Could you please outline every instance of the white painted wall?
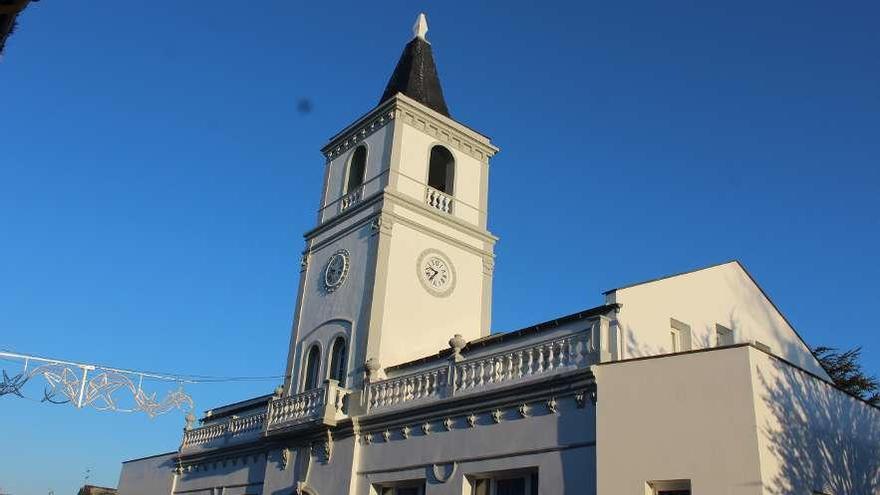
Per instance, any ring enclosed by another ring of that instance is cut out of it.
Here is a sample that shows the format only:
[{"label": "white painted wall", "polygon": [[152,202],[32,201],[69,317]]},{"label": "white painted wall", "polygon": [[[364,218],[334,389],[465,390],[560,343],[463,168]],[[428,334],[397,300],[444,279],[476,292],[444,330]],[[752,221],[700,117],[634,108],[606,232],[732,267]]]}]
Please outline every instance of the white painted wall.
[{"label": "white painted wall", "polygon": [[758,341],[769,346],[770,351],[824,378],[827,374],[780,312],[772,304],[738,262],[734,261],[688,273],[616,290],[606,296],[607,303],[622,303],[618,319],[623,336],[624,357],[641,357],[672,352],[670,341],[670,317],[690,325],[692,335],[692,349],[698,349],[716,346],[715,325],[720,324],[733,330],[735,343]]},{"label": "white painted wall", "polygon": [[750,353],[752,386],[755,392],[754,398],[764,494],[817,492],[833,495],[880,493],[880,409],[875,408],[838,390],[826,383],[765,353],[751,348]]},{"label": "white painted wall", "polygon": [[598,389],[597,418],[597,455],[598,493],[644,494],[647,481],[685,479],[691,480],[693,492],[732,495],[751,494],[760,495],[825,493],[831,495],[880,493],[880,410],[844,393],[819,378],[749,345],[721,349],[607,363],[593,367]]},{"label": "white painted wall", "polygon": [[[383,366],[391,366],[436,353],[448,347],[448,341],[454,334],[461,334],[467,341],[481,337],[483,312],[491,309],[484,307],[482,296],[483,280],[482,256],[400,223],[393,225],[388,263],[386,298],[387,302],[383,309],[382,327],[379,331],[379,349],[376,357]],[[455,267],[455,287],[449,295],[440,297],[426,290],[420,282],[418,262],[421,254],[427,249],[439,249]]]},{"label": "white painted wall", "polygon": [[640,360],[607,363],[594,367],[598,391],[597,412],[597,454],[598,494],[644,495],[647,481],[662,480],[691,479],[694,494],[733,495],[759,495],[761,481],[752,397],[752,387],[748,363],[748,347],[739,347],[707,352],[666,356]]},{"label": "white painted wall", "polygon": [[401,136],[400,161],[392,166],[392,172],[398,176],[397,189],[403,194],[423,204],[425,199],[425,188],[427,184],[430,150],[435,145],[442,145],[452,153],[455,159],[454,197],[455,203],[453,213],[455,217],[474,225],[481,225],[481,206],[483,202],[483,182],[489,175],[482,169],[488,165],[438,140],[432,136],[405,123],[401,128]]}]

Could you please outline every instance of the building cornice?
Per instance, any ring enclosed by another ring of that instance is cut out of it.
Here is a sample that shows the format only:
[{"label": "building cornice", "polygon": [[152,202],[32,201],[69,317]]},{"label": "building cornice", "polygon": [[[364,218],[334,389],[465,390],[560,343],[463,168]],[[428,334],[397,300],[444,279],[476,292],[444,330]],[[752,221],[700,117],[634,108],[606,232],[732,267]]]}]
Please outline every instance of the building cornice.
[{"label": "building cornice", "polygon": [[494,258],[493,252],[472,245],[385,209],[384,204],[380,204],[380,209],[376,214],[365,217],[355,222],[331,236],[318,242],[311,242],[317,237],[353,218],[372,206],[384,202],[413,209],[436,221],[464,232],[475,237],[486,244],[494,245],[499,239],[490,232],[460,220],[450,215],[444,215],[390,189],[386,189],[366,197],[358,205],[330,219],[305,233],[304,237],[308,244],[306,251],[315,251],[371,221],[379,215],[407,225],[429,235],[433,235],[490,258]]},{"label": "building cornice", "polygon": [[411,407],[357,417],[359,427],[362,432],[373,432],[389,428],[398,428],[408,424],[416,424],[428,420],[436,420],[447,417],[457,417],[478,412],[483,413],[500,408],[505,409],[515,408],[522,403],[545,401],[550,398],[574,397],[583,392],[596,390],[595,379],[590,369],[586,368],[549,376],[484,392],[451,397]]},{"label": "building cornice", "polygon": [[331,138],[321,151],[327,160],[334,159],[395,119],[402,119],[405,123],[470,156],[488,164],[488,159],[499,151],[499,148],[491,144],[489,138],[437,112],[398,92],[397,95],[359,119]]}]

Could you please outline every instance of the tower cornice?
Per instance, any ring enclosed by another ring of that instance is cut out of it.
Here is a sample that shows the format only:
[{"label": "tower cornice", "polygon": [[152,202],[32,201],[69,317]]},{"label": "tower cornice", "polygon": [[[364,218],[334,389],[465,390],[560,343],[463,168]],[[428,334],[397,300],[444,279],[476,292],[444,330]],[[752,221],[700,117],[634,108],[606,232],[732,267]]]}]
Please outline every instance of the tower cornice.
[{"label": "tower cornice", "polygon": [[334,136],[329,141],[321,150],[327,160],[331,160],[354,146],[395,119],[401,119],[406,123],[434,137],[440,141],[484,163],[488,163],[488,159],[498,152],[499,148],[493,145],[488,137],[462,124],[433,110],[399,92],[383,104],[366,114]]}]

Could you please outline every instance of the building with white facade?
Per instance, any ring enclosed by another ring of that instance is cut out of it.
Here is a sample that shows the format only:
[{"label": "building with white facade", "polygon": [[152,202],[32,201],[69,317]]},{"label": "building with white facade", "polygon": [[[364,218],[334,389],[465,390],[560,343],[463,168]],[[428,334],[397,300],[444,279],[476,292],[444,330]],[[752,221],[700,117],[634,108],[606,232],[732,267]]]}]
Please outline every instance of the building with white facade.
[{"label": "building with white facade", "polygon": [[316,226],[307,232],[285,381],[274,393],[207,411],[198,425],[188,424],[177,451],[122,463],[119,494],[268,495],[307,494],[389,495],[710,494],[880,494],[880,410],[836,388],[800,336],[740,263],[734,261],[606,292],[601,305],[513,332],[490,333],[495,236],[487,230],[489,163],[498,149],[485,136],[453,120],[445,102],[421,15],[377,107],[331,138],[322,151],[326,160],[322,199]]}]

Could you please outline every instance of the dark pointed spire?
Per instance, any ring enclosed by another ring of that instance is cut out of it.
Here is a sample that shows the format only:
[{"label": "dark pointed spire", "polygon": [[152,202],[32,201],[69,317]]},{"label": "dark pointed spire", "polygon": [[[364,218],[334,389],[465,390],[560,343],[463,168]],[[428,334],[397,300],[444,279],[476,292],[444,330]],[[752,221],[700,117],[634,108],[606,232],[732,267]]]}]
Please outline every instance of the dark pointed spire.
[{"label": "dark pointed spire", "polygon": [[444,99],[430,44],[425,37],[427,30],[427,22],[424,14],[420,14],[413,28],[414,37],[405,47],[402,54],[381,98],[379,104],[384,102],[398,93],[402,93],[424,105],[448,117],[450,114]]}]

